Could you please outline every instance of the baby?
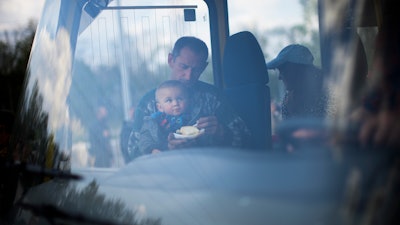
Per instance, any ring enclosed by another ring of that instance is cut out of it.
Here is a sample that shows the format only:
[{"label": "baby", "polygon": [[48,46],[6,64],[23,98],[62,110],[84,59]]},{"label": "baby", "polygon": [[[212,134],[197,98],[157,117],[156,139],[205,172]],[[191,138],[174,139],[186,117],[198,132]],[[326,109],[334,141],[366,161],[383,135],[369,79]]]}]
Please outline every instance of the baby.
[{"label": "baby", "polygon": [[182,127],[189,124],[193,125],[196,121],[189,116],[188,109],[189,104],[188,102],[189,98],[188,91],[184,85],[180,81],[174,80],[168,80],[159,85],[155,93],[156,103],[158,111],[150,116],[145,118],[143,126],[140,133],[139,145],[139,149],[143,154],[156,153],[168,149],[168,136],[172,133],[174,133]]}]

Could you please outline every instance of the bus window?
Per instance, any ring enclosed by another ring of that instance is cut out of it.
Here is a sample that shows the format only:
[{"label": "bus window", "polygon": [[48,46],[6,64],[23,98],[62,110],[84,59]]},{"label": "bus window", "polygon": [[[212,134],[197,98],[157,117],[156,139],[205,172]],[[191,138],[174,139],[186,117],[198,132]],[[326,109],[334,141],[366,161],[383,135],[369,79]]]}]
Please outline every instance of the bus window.
[{"label": "bus window", "polygon": [[[268,62],[275,58],[282,49],[291,44],[300,44],[309,48],[314,58],[313,64],[321,69],[319,34],[318,23],[318,6],[316,0],[302,1],[297,1],[286,0],[282,1],[261,1],[253,2],[243,7],[242,2],[238,1],[228,1],[229,17],[229,25],[230,35],[245,30],[252,32],[257,39],[263,51],[266,62]],[[279,72],[275,68],[268,71],[271,96],[272,133],[275,134],[275,127],[282,121],[281,108],[281,104],[285,94],[285,88],[282,81],[279,78]]]},{"label": "bus window", "polygon": [[[120,156],[119,135],[121,128],[121,121],[129,121],[140,98],[148,91],[157,86],[160,82],[169,78],[169,70],[167,62],[167,57],[171,50],[175,41],[182,36],[196,36],[205,41],[211,53],[208,8],[204,1],[187,0],[181,1],[137,1],[121,0],[112,2],[105,6],[99,6],[89,1],[84,8],[84,12],[81,17],[79,33],[76,44],[71,90],[69,97],[71,104],[72,134],[73,149],[80,152],[77,156],[90,149],[90,138],[89,125],[94,118],[96,108],[101,107],[107,108],[107,117],[111,144],[114,158]],[[200,79],[206,82],[213,83],[213,71],[212,66],[208,66]],[[76,166],[90,166],[90,155],[88,160],[78,160]],[[123,161],[120,157],[114,160],[113,165],[118,166]]]}]

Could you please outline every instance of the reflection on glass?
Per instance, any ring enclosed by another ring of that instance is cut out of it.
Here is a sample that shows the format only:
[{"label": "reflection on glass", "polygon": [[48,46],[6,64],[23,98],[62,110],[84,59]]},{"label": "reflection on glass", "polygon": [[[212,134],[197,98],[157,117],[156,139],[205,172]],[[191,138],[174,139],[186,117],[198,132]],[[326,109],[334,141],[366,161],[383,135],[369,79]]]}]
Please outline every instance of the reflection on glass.
[{"label": "reflection on glass", "polygon": [[[139,5],[144,5],[150,1],[135,1],[135,6],[130,5],[133,1],[112,1],[108,6],[91,17],[86,15],[81,17],[80,23],[82,27],[77,40],[76,49],[73,63],[72,82],[68,97],[72,146],[72,167],[95,167],[99,166],[96,161],[100,158],[109,158],[113,160],[102,165],[108,167],[121,167],[125,162],[123,156],[127,143],[126,139],[130,131],[128,127],[133,118],[134,108],[143,94],[157,86],[161,81],[166,80],[169,76],[167,57],[172,48],[175,41],[181,36],[185,35],[201,37],[211,48],[207,5],[203,2],[193,1],[151,1],[149,7],[135,7]],[[100,123],[94,126],[96,115],[95,111],[101,102],[107,108],[107,144],[102,139],[93,137],[93,130],[103,129]],[[184,9],[195,9],[196,21],[185,21]],[[109,155],[105,157],[94,156],[97,151],[105,146],[109,144],[111,150],[103,151]],[[212,83],[212,70],[210,65],[202,79]]]}]

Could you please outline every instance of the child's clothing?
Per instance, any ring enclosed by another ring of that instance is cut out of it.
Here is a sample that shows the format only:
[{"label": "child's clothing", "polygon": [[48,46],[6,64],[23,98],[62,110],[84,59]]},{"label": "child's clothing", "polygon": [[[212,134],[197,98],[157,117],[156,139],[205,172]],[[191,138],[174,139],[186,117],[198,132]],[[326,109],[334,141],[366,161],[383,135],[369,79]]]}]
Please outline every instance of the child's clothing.
[{"label": "child's clothing", "polygon": [[183,114],[178,116],[174,116],[168,115],[162,112],[156,112],[146,117],[145,116],[143,125],[140,133],[140,137],[138,145],[139,149],[142,154],[150,154],[153,149],[158,149],[162,151],[168,149],[168,135],[175,132],[181,127],[185,125],[189,125],[190,119],[189,115]]},{"label": "child's clothing", "polygon": [[183,114],[184,115],[174,116],[168,115],[164,113],[160,112],[156,112],[151,115],[151,118],[155,120],[159,126],[163,128],[165,130],[171,133],[172,131],[172,133],[179,129],[184,125],[188,124],[189,120],[189,115]]}]

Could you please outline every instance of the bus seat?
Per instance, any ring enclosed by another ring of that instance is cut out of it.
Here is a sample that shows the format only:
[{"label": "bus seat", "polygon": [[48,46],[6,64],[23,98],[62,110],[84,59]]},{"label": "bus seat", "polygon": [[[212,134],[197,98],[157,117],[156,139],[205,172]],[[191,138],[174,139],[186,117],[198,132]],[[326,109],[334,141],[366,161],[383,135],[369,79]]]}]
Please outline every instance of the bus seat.
[{"label": "bus seat", "polygon": [[268,86],[269,78],[264,56],[260,46],[253,34],[247,31],[242,31],[228,37],[226,43],[224,52],[223,63],[224,92],[228,100],[236,111],[246,123],[252,135],[250,139],[245,142],[245,147],[253,149],[271,149],[271,109],[270,90]]}]

